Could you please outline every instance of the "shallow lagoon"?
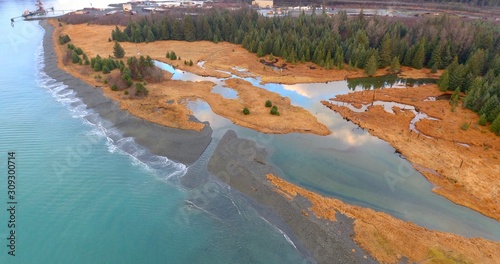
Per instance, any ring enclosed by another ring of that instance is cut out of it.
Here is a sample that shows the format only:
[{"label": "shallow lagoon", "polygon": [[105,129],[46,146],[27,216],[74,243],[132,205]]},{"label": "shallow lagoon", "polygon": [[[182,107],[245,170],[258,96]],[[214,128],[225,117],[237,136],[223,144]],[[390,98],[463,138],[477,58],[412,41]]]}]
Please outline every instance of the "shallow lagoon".
[{"label": "shallow lagoon", "polygon": [[[280,172],[280,176],[291,182],[327,196],[338,198],[345,202],[370,208],[388,213],[400,219],[413,222],[426,228],[459,234],[468,237],[481,237],[500,241],[500,224],[496,221],[470,209],[453,203],[443,197],[432,192],[432,184],[416,170],[387,143],[371,135],[324,106],[319,101],[333,98],[337,95],[359,90],[389,87],[403,87],[431,82],[432,80],[414,80],[398,79],[391,75],[354,81],[350,80],[332,82],[288,85],[272,83],[262,84],[259,78],[251,77],[242,78],[257,86],[290,98],[293,105],[300,106],[310,111],[321,122],[328,126],[333,133],[327,136],[320,136],[305,134],[268,135],[235,125],[229,120],[214,113],[208,104],[199,100],[189,104],[195,116],[202,121],[209,121],[214,131],[214,138],[220,138],[228,128],[235,130],[239,137],[255,140],[259,144],[267,148],[270,153],[270,162],[276,166]],[[158,63],[160,67],[174,74],[173,78],[177,80],[196,81],[208,80],[220,84],[224,79],[198,76],[192,73],[175,70],[169,65]],[[233,74],[231,78],[240,78]]]}]

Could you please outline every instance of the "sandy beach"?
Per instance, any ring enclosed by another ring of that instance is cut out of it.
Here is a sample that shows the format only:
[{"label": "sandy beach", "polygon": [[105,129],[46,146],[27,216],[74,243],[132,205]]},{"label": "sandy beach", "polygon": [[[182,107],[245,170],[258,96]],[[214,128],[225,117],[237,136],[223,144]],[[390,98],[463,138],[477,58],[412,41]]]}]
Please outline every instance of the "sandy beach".
[{"label": "sandy beach", "polygon": [[168,157],[173,160],[186,164],[190,164],[195,162],[211,141],[212,130],[207,123],[203,124],[202,131],[184,130],[167,127],[144,120],[121,110],[119,105],[104,95],[100,88],[93,87],[81,80],[72,76],[58,68],[57,56],[55,54],[52,35],[54,28],[45,21],[40,21],[40,25],[44,28],[45,32],[43,43],[45,62],[44,72],[51,77],[65,84],[71,89],[75,91],[80,99],[90,108],[97,112],[104,119],[114,124],[116,128],[123,132],[125,136],[133,137],[137,143],[148,148],[152,154],[164,156]]}]

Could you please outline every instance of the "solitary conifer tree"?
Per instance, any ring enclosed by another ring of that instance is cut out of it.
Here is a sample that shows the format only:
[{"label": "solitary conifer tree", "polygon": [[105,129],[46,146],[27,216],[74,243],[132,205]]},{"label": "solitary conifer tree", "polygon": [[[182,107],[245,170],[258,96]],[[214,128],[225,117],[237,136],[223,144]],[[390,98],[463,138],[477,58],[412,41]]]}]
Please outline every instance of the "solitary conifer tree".
[{"label": "solitary conifer tree", "polygon": [[121,46],[116,40],[115,42],[114,48],[114,52],[113,52],[115,57],[118,58],[123,58],[125,56],[125,52],[123,48]]}]

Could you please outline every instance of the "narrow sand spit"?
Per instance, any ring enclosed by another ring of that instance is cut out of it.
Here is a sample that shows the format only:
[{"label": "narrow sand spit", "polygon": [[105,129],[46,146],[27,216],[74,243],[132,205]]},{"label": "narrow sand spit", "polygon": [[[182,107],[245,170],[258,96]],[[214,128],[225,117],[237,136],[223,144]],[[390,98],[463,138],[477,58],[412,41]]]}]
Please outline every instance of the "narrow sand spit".
[{"label": "narrow sand spit", "polygon": [[154,154],[168,157],[173,160],[187,164],[195,162],[211,141],[212,129],[208,124],[196,122],[203,127],[200,132],[183,130],[162,126],[155,123],[149,122],[121,110],[118,104],[105,96],[101,89],[93,87],[58,68],[58,60],[55,54],[52,35],[54,28],[45,21],[41,21],[40,25],[45,29],[45,33],[43,41],[45,61],[45,65],[44,70],[47,75],[67,85],[69,89],[74,90],[82,101],[90,108],[97,112],[103,118],[113,123],[115,127],[122,131],[124,135],[133,137],[137,143],[146,147]]}]

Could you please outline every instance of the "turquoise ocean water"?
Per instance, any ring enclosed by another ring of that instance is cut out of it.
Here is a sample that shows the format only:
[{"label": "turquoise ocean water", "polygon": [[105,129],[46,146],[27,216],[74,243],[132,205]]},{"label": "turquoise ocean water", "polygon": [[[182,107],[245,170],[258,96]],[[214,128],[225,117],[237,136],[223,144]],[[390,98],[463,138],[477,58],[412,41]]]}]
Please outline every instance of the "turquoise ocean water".
[{"label": "turquoise ocean water", "polygon": [[[267,223],[238,197],[230,197],[240,213],[206,212],[186,205],[187,195],[193,196],[192,191],[185,190],[173,179],[185,173],[185,166],[149,154],[129,138],[122,138],[117,131],[101,120],[87,108],[64,86],[44,74],[41,43],[44,31],[34,22],[16,22],[12,28],[8,19],[34,7],[34,1],[0,1],[0,53],[0,92],[0,172],[0,263],[302,263],[303,258],[279,230]],[[8,255],[9,218],[7,200],[7,154],[10,150],[16,152],[16,240],[15,257]],[[80,7],[86,4],[69,1],[45,1],[46,5],[65,8]]]}]

